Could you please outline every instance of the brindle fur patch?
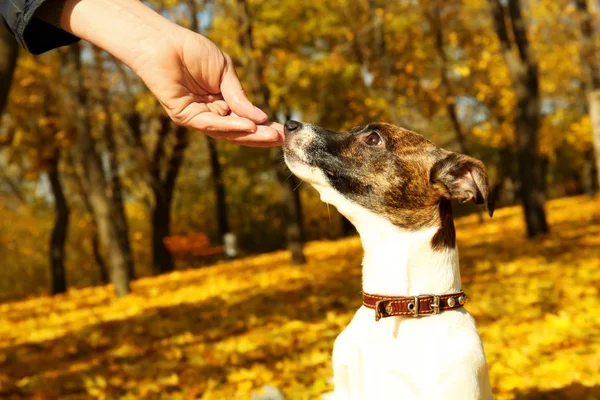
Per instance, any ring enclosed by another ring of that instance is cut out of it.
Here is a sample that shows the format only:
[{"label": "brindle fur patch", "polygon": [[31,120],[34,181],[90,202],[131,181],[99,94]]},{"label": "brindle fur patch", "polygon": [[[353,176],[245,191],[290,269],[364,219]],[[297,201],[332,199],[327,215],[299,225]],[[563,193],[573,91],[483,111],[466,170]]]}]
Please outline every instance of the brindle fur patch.
[{"label": "brindle fur patch", "polygon": [[[435,226],[440,227],[432,241],[432,247],[437,250],[455,246],[455,234],[450,201],[451,195],[445,186],[432,181],[431,172],[435,164],[454,154],[438,147],[417,133],[388,124],[378,123],[355,128],[347,132],[336,132],[317,127],[312,127],[317,137],[307,152],[311,162],[325,171],[325,175],[333,187],[350,200],[388,219],[397,226],[412,230]],[[363,139],[374,132],[378,133],[382,139],[384,146],[368,146]],[[483,168],[482,173],[486,179],[477,180],[487,184],[487,177],[482,163],[474,164]],[[452,178],[444,176],[447,184]],[[487,199],[487,186],[483,191]]]},{"label": "brindle fur patch", "polygon": [[445,248],[454,248],[456,245],[456,236],[453,218],[452,208],[450,199],[442,198],[439,204],[439,209],[440,227],[432,239],[431,243],[434,250],[441,250]]}]

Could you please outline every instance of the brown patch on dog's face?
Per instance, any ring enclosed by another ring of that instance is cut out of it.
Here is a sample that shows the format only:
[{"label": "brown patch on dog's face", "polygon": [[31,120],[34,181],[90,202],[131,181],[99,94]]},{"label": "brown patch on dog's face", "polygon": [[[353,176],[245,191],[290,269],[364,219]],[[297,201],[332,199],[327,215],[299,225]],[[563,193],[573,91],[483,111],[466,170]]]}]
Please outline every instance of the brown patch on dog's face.
[{"label": "brown patch on dog's face", "polygon": [[409,229],[417,229],[427,226],[431,226],[436,218],[437,208],[441,195],[440,191],[431,185],[429,174],[435,162],[443,156],[444,151],[420,135],[410,131],[387,124],[370,124],[344,132],[334,132],[315,127],[311,127],[318,139],[312,141],[304,151],[311,163],[322,169],[330,185],[347,198],[379,215],[386,217],[398,226]]},{"label": "brown patch on dog's face", "polygon": [[[485,181],[484,195],[478,196],[479,191],[469,192],[471,177],[482,177],[479,168],[484,166],[478,161],[467,156],[453,157],[454,153],[443,150],[417,133],[388,124],[374,123],[344,132],[331,131],[310,125],[311,134],[301,138],[302,130],[286,134],[285,157],[294,157],[295,148],[300,147],[305,163],[322,171],[329,185],[346,198],[375,213],[388,219],[397,226],[411,230],[434,226],[441,227],[431,244],[434,248],[453,247],[455,243],[454,227],[449,199],[453,198],[487,200],[487,177]],[[479,169],[471,174],[471,166]],[[469,165],[461,162],[470,161]]]}]

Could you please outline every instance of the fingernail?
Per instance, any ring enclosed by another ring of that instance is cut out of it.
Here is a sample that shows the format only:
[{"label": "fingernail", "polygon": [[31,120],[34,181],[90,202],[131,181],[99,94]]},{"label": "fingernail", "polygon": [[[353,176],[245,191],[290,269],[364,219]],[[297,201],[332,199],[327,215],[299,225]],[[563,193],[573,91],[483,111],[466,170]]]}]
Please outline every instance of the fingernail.
[{"label": "fingernail", "polygon": [[252,125],[250,125],[244,130],[249,133],[253,133],[257,132],[258,128],[258,126],[256,124],[252,123]]}]

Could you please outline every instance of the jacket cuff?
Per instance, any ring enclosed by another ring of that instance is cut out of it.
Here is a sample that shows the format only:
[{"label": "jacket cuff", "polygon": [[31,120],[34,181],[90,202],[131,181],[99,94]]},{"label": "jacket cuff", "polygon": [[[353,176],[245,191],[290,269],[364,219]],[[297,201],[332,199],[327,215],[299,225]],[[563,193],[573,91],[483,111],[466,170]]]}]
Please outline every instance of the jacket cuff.
[{"label": "jacket cuff", "polygon": [[[36,12],[44,2],[44,0],[36,0],[28,2],[21,0],[8,0],[6,15],[7,22],[19,44],[31,53],[35,55],[46,52],[55,48],[75,43],[80,39],[75,36],[37,17]],[[62,10],[63,2],[59,0],[58,3]],[[53,3],[55,0],[45,0]]]},{"label": "jacket cuff", "polygon": [[45,0],[39,7],[35,12],[34,17],[38,18],[52,25],[57,28],[60,28],[62,12],[64,8],[66,0]]}]

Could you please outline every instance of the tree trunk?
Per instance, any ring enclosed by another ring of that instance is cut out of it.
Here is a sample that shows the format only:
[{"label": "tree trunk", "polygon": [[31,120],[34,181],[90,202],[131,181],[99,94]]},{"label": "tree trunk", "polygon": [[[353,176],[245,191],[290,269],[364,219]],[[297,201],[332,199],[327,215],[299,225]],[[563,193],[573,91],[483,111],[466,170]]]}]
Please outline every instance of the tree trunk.
[{"label": "tree trunk", "polygon": [[[211,176],[214,190],[217,219],[218,240],[220,244],[224,245],[224,257],[229,259],[237,257],[237,248],[235,235],[231,231],[228,214],[228,207],[226,201],[226,190],[224,185],[222,167],[220,163],[218,151],[215,140],[207,136],[205,137],[209,155],[209,160],[211,168]],[[198,16],[198,3],[193,0],[187,0],[186,3],[190,9],[191,19],[191,29],[201,34],[202,28]],[[227,236],[230,239],[226,240]]]},{"label": "tree trunk", "polygon": [[[300,198],[297,189],[298,181],[294,179],[288,179],[288,171],[281,168],[281,161],[283,157],[281,148],[272,150],[271,154],[276,175],[279,182],[282,204],[285,211],[287,224],[286,229],[287,248],[292,252],[292,262],[297,265],[307,263],[303,250],[304,246],[302,223],[302,211]],[[240,44],[246,51],[248,55],[245,61],[245,70],[251,83],[250,90],[256,103],[268,115],[272,115],[269,102],[270,98],[270,91],[264,81],[262,64],[255,57],[251,55],[254,51],[252,17],[246,0],[237,0],[239,22],[241,35]]]},{"label": "tree trunk", "polygon": [[114,127],[110,104],[110,95],[106,86],[109,80],[105,78],[105,72],[102,65],[101,52],[97,47],[94,47],[94,53],[96,65],[96,70],[98,74],[100,91],[100,101],[102,109],[106,117],[103,131],[109,157],[110,187],[110,193],[115,212],[114,219],[116,225],[119,232],[118,238],[124,255],[126,260],[126,266],[130,280],[135,279],[135,271],[133,258],[133,254],[129,238],[129,228],[124,206],[123,193],[123,188],[119,173],[118,151],[114,133]]},{"label": "tree trunk", "polygon": [[153,273],[158,274],[174,271],[174,262],[171,254],[164,244],[164,239],[170,235],[171,206],[177,178],[184,159],[184,153],[189,144],[187,128],[177,127],[175,131],[175,144],[169,160],[167,170],[163,180],[160,171],[161,160],[165,157],[165,141],[171,129],[171,120],[166,116],[161,116],[161,126],[151,166],[151,174],[154,183],[152,187],[155,198],[155,203],[152,212],[152,235],[153,257]]},{"label": "tree trunk", "polygon": [[290,216],[288,226],[287,234],[288,248],[292,255],[292,263],[295,265],[301,265],[306,263],[306,259],[303,250],[305,239],[302,217],[302,206],[299,187],[301,182],[295,176],[287,182],[292,194],[292,200],[288,202]]},{"label": "tree trunk", "polygon": [[[209,154],[209,161],[211,168],[211,175],[215,199],[215,203],[217,218],[218,242],[224,246],[224,257],[229,259],[237,257],[237,241],[235,236],[231,231],[229,222],[228,211],[226,200],[226,190],[224,185],[222,167],[220,163],[218,151],[215,140],[207,135],[205,138]],[[190,10],[191,22],[191,29],[198,33],[202,33],[202,27],[198,18],[198,14],[201,10],[198,7],[198,3],[193,0],[185,0]]]},{"label": "tree trunk", "polygon": [[70,212],[59,176],[59,172],[58,168],[60,151],[56,150],[54,155],[50,161],[48,176],[50,183],[50,187],[54,198],[54,202],[56,217],[50,240],[51,287],[51,294],[65,293],[67,288],[65,267],[64,263],[65,259],[65,245],[68,231],[69,217]]},{"label": "tree trunk", "polygon": [[2,114],[11,85],[14,71],[15,70],[18,53],[18,44],[6,27],[0,24],[0,115]]},{"label": "tree trunk", "polygon": [[169,272],[174,270],[174,261],[171,254],[165,245],[164,240],[170,233],[170,207],[162,179],[160,166],[165,155],[165,143],[171,128],[171,122],[169,118],[163,115],[160,119],[160,128],[158,132],[158,138],[153,152],[152,159],[149,159],[147,150],[142,141],[141,117],[137,112],[133,111],[126,119],[136,147],[140,154],[148,166],[150,183],[154,198],[153,207],[151,211],[152,249],[152,270],[155,275]]},{"label": "tree trunk", "polygon": [[[280,192],[281,198],[281,202],[284,208],[285,220],[287,224],[285,230],[287,247],[291,254],[292,258],[292,264],[297,265],[301,265],[306,263],[306,258],[303,251],[304,243],[304,234],[302,216],[302,207],[299,188],[301,182],[297,177],[293,175],[288,178],[288,170],[280,167],[278,170],[278,178],[279,182],[283,182]],[[276,159],[280,161],[283,157],[282,149],[278,147]]]},{"label": "tree trunk", "polygon": [[304,252],[304,245],[305,239],[304,235],[303,222],[302,206],[300,194],[300,186],[302,182],[293,174],[290,177],[290,171],[280,163],[283,158],[283,153],[282,148],[278,147],[271,152],[273,167],[276,173],[276,177],[280,185],[279,189],[281,208],[284,214],[286,242],[287,248],[291,252],[292,263],[295,265],[301,265],[307,262]]},{"label": "tree trunk", "polygon": [[497,165],[497,177],[495,182],[490,191],[490,197],[496,201],[496,206],[504,204],[514,204],[514,194],[511,189],[514,181],[513,166],[513,156],[512,149],[507,146],[500,149],[500,161]]},{"label": "tree trunk", "polygon": [[461,126],[458,116],[455,97],[452,86],[448,77],[448,60],[444,46],[443,23],[441,17],[441,2],[435,2],[431,9],[427,14],[429,16],[430,24],[434,34],[434,41],[436,50],[440,60],[440,71],[441,85],[443,89],[443,99],[446,112],[451,122],[455,135],[457,141],[459,145],[459,151],[464,154],[468,153],[465,135]]},{"label": "tree trunk", "polygon": [[215,194],[215,203],[217,215],[217,223],[219,240],[222,244],[224,238],[227,233],[230,233],[230,229],[226,199],[226,193],[222,173],[222,167],[219,160],[218,149],[217,149],[215,140],[207,136],[206,137],[206,142],[209,152],[209,157],[211,168],[211,174],[214,192]]},{"label": "tree trunk", "polygon": [[164,264],[163,272],[169,271],[174,269],[174,265],[172,257],[170,253],[164,244],[164,239],[170,235],[170,231],[171,209],[174,191],[176,186],[176,181],[184,159],[184,153],[189,144],[188,137],[188,132],[186,128],[180,126],[176,128],[175,135],[176,142],[174,146],[168,165],[166,175],[162,187],[162,199],[158,204],[155,211],[156,235],[156,241],[162,235],[161,242],[162,246],[157,247],[157,256]]},{"label": "tree trunk", "polygon": [[285,230],[287,247],[291,253],[293,265],[301,265],[306,263],[306,258],[304,254],[304,244],[305,240],[304,235],[302,207],[300,193],[300,188],[301,182],[295,175],[289,176],[289,170],[281,165],[281,161],[283,157],[283,153],[281,147],[273,150],[275,156],[273,162],[280,188],[280,196],[286,222],[286,226]]},{"label": "tree trunk", "polygon": [[107,125],[105,128],[105,137],[109,158],[110,181],[109,184],[110,189],[109,193],[114,206],[115,215],[114,219],[118,232],[118,237],[125,259],[127,272],[130,280],[135,279],[135,270],[133,258],[133,254],[129,237],[129,227],[125,211],[124,205],[122,183],[118,172],[117,149],[114,138],[114,134],[110,114],[107,117]]},{"label": "tree trunk", "polygon": [[170,272],[174,270],[174,261],[171,254],[164,243],[164,239],[170,235],[170,202],[165,192],[160,169],[161,162],[165,155],[165,143],[171,128],[171,122],[168,116],[163,115],[160,119],[161,124],[150,167],[151,174],[154,184],[152,186],[154,197],[154,206],[152,210],[152,242],[153,264],[153,272],[155,275]]},{"label": "tree trunk", "polygon": [[101,244],[107,255],[111,282],[114,286],[117,295],[122,296],[130,293],[129,276],[127,269],[127,260],[119,240],[119,230],[113,218],[115,214],[114,205],[107,194],[108,185],[102,167],[101,159],[95,148],[95,141],[91,135],[89,117],[87,113],[90,108],[87,97],[87,91],[84,85],[84,80],[81,66],[80,45],[73,45],[72,51],[77,77],[77,96],[79,104],[76,110],[76,122],[77,138],[75,145],[82,164],[89,192],[90,203],[96,223]]},{"label": "tree trunk", "polygon": [[513,50],[506,26],[506,16],[500,0],[490,0],[495,27],[516,95],[517,99],[517,105],[514,122],[517,139],[520,185],[520,195],[524,210],[527,229],[527,235],[531,238],[549,232],[544,208],[545,202],[545,177],[538,147],[538,129],[540,122],[540,103],[538,73],[538,65],[529,47],[525,24],[521,14],[520,0],[508,0],[509,19],[518,52],[518,57]]},{"label": "tree trunk", "polygon": [[171,254],[164,244],[164,239],[170,235],[170,205],[161,193],[155,193],[155,203],[152,212],[152,243],[153,265],[153,273],[156,275],[170,272],[174,270],[174,261]]},{"label": "tree trunk", "polygon": [[[469,152],[466,141],[466,138],[459,120],[457,111],[456,100],[450,80],[448,76],[448,58],[445,50],[444,43],[443,22],[441,16],[441,8],[443,2],[436,1],[426,14],[429,19],[432,31],[433,29],[435,47],[440,60],[440,77],[443,94],[442,100],[453,129],[457,141],[459,145],[459,151],[464,154],[468,154]],[[480,224],[485,221],[483,212],[479,207],[477,210]]]},{"label": "tree trunk", "polygon": [[[231,234],[228,213],[228,209],[226,199],[226,190],[224,184],[222,167],[219,160],[219,155],[215,140],[207,136],[205,137],[209,155],[209,161],[211,168],[211,176],[214,190],[217,219],[218,240],[220,244],[224,244],[226,235]],[[201,32],[200,20],[197,17],[198,13],[197,2],[189,0],[187,2],[191,12],[192,20],[192,29],[197,32]],[[223,255],[227,258],[234,258],[234,251]],[[226,246],[228,250],[230,246]]]},{"label": "tree trunk", "polygon": [[92,220],[92,250],[95,261],[99,268],[101,282],[105,284],[109,284],[109,278],[105,262],[101,253],[101,251],[96,223],[94,219],[94,214],[87,194],[88,192],[81,176],[74,162],[72,153],[69,153],[68,159],[71,167],[73,170],[73,174],[76,188],[86,211],[90,216]]},{"label": "tree trunk", "polygon": [[587,0],[576,0],[576,4],[581,17],[582,49],[581,58],[582,64],[586,73],[587,82],[586,86],[588,102],[588,107],[592,128],[592,140],[594,151],[594,155],[596,166],[596,180],[600,188],[600,69],[598,65],[598,59],[596,55],[595,37],[594,33],[593,20],[588,7]]},{"label": "tree trunk", "polygon": [[385,7],[385,2],[381,3],[376,0],[369,0],[369,7],[370,19],[373,24],[374,42],[367,46],[372,46],[374,59],[379,62],[381,75],[383,84],[383,94],[386,100],[388,114],[392,123],[398,125],[402,125],[396,106],[397,102],[397,95],[394,82],[395,78],[392,72],[392,61],[387,50],[387,45],[384,28],[384,19],[382,14],[376,12],[379,7]]},{"label": "tree trunk", "polygon": [[100,275],[100,279],[103,284],[107,284],[110,283],[110,279],[106,265],[103,257],[101,251],[99,239],[98,230],[95,223],[92,234],[92,248],[94,259],[99,268]]}]

